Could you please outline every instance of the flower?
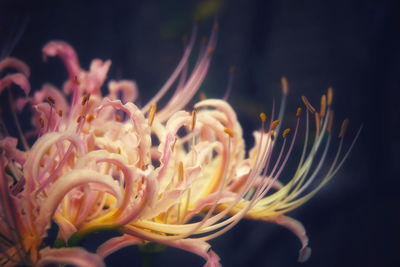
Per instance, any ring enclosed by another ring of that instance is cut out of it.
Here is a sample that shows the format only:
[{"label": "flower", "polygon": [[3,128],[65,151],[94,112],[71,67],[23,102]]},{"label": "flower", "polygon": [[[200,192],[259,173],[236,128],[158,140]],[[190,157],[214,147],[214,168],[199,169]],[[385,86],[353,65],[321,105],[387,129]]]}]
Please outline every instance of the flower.
[{"label": "flower", "polygon": [[[81,68],[76,52],[70,45],[62,41],[51,41],[43,47],[43,57],[60,56],[70,74],[61,91],[48,83],[30,97],[29,68],[22,62],[11,57],[0,62],[0,71],[6,68],[15,68],[17,73],[9,74],[0,80],[0,93],[12,83],[22,88],[26,95],[10,107],[20,111],[28,104],[32,110],[35,130],[20,137],[26,151],[17,149],[17,139],[3,134],[0,142],[2,171],[0,184],[2,203],[0,208],[1,220],[1,263],[12,264],[19,262],[42,265],[50,262],[100,266],[103,258],[124,246],[154,242],[190,251],[204,258],[209,266],[219,266],[219,258],[211,249],[207,241],[224,233],[234,226],[243,218],[256,219],[277,223],[290,229],[298,236],[302,244],[299,260],[306,260],[310,254],[307,237],[302,224],[284,214],[307,201],[336,173],[347,157],[355,141],[341,158],[342,140],[347,123],[346,119],[339,135],[341,140],[337,154],[329,170],[311,191],[305,191],[319,173],[325,161],[331,138],[333,115],[331,110],[332,89],[321,97],[321,109],[318,113],[305,98],[307,124],[303,151],[296,171],[288,183],[283,184],[278,180],[293,148],[299,126],[301,108],[297,112],[297,121],[290,141],[288,128],[282,131],[282,144],[276,160],[272,155],[279,145],[280,126],[283,118],[288,88],[286,79],[282,78],[283,100],[276,120],[273,110],[269,124],[264,113],[260,114],[262,128],[254,133],[255,144],[247,157],[241,128],[233,108],[223,99],[205,99],[195,104],[191,112],[183,110],[198,90],[207,72],[216,43],[218,26],[214,25],[208,42],[203,45],[193,70],[188,76],[188,59],[195,42],[197,27],[195,26],[179,64],[160,91],[141,109],[134,102],[138,94],[136,82],[125,80],[108,82],[108,94],[103,98],[101,90],[112,61],[93,60],[88,71]],[[78,247],[40,249],[53,220],[59,227],[57,239],[67,246],[75,245],[70,238],[85,236],[95,230],[116,229],[124,234],[104,242],[93,255]],[[157,103],[176,81],[177,89],[165,107],[157,112]],[[311,112],[315,117],[315,134],[309,150],[309,116]],[[26,140],[25,136],[37,136],[31,148]],[[71,102],[67,101],[67,95],[71,95]]]}]

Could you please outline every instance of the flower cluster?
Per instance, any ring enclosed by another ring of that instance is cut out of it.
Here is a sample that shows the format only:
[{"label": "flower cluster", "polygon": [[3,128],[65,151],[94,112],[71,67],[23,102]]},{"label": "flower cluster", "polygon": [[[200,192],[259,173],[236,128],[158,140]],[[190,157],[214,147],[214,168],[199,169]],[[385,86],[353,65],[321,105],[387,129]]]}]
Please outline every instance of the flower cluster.
[{"label": "flower cluster", "polygon": [[[188,72],[188,59],[195,42],[196,30],[195,26],[179,64],[160,91],[142,108],[134,104],[138,94],[136,83],[128,80],[108,81],[108,94],[104,97],[101,90],[112,62],[98,59],[93,60],[88,71],[81,67],[76,53],[70,45],[61,41],[51,41],[42,50],[44,58],[58,56],[65,63],[69,76],[61,91],[48,83],[30,96],[29,68],[17,58],[7,58],[0,62],[0,71],[13,68],[15,72],[8,72],[0,79],[0,94],[14,83],[27,95],[9,104],[20,132],[19,140],[25,149],[18,149],[18,139],[8,135],[5,126],[0,134],[0,264],[7,266],[22,264],[43,266],[49,263],[73,264],[79,266],[104,266],[103,258],[122,247],[153,242],[193,252],[204,258],[207,266],[219,266],[219,258],[211,249],[207,241],[220,235],[232,228],[243,218],[262,220],[279,224],[293,231],[301,241],[300,260],[306,260],[310,254],[307,237],[301,223],[285,215],[312,197],[339,169],[352,147],[342,156],[342,140],[332,163],[326,163],[326,157],[330,142],[333,117],[331,88],[321,99],[321,109],[317,112],[303,96],[306,107],[306,130],[303,150],[293,177],[285,185],[278,180],[293,148],[301,115],[301,108],[297,112],[297,121],[291,135],[289,129],[281,131],[280,122],[283,117],[288,87],[286,80],[282,79],[283,98],[280,110],[277,115],[272,112],[269,120],[264,113],[260,114],[262,128],[254,133],[255,143],[247,156],[240,124],[233,109],[226,101],[218,99],[205,99],[195,104],[192,111],[184,111],[185,107],[197,92],[208,70],[217,36],[217,26],[213,27],[208,42],[203,44],[192,72]],[[72,242],[93,232],[109,229],[117,229],[122,235],[110,239],[99,246],[96,253],[89,253]],[[32,111],[33,131],[22,133],[15,113],[27,107]],[[52,248],[43,242],[53,222],[58,225],[57,241]],[[174,84],[177,89],[163,109],[157,110],[157,103]],[[315,115],[315,129],[309,134],[309,114]],[[322,178],[316,179],[325,164],[331,164]],[[339,138],[343,137],[348,120],[343,123]],[[31,148],[26,138],[35,139]]]}]

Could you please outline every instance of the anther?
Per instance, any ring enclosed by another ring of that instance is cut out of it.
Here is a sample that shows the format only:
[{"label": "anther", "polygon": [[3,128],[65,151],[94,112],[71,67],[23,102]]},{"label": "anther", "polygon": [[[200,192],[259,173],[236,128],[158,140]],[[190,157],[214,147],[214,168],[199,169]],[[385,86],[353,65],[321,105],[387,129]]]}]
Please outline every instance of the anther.
[{"label": "anther", "polygon": [[120,147],[117,147],[116,152],[117,154],[121,154],[121,152]]},{"label": "anther", "polygon": [[287,79],[284,77],[281,78],[281,83],[282,91],[285,96],[289,94],[288,93],[289,88]]},{"label": "anther", "polygon": [[73,81],[75,83],[78,85],[80,85],[80,82],[77,77],[78,76],[74,76]]},{"label": "anther", "polygon": [[315,113],[316,129],[316,133],[318,137],[320,135],[321,125],[321,120],[320,116],[318,112]]},{"label": "anther", "polygon": [[193,110],[192,113],[192,119],[191,130],[193,131],[195,127],[197,114],[196,110]]},{"label": "anther", "polygon": [[305,96],[302,96],[302,100],[305,105],[309,111],[313,114],[315,113],[315,109],[309,102]]},{"label": "anther", "polygon": [[39,121],[41,128],[44,128],[44,121],[40,116]]},{"label": "anther", "polygon": [[291,129],[289,128],[288,128],[284,130],[282,134],[282,137],[285,138],[286,138],[289,133],[290,133]]},{"label": "anther", "polygon": [[82,117],[83,116],[79,116],[76,121],[78,123],[81,121]]},{"label": "anther", "polygon": [[51,105],[55,105],[55,101],[53,97],[49,96],[48,95],[47,99],[50,104]]},{"label": "anther", "polygon": [[328,123],[327,132],[330,133],[332,129],[334,116],[334,112],[332,110],[329,115]]},{"label": "anther", "polygon": [[235,72],[236,68],[236,66],[232,65],[229,69],[229,73],[231,73]]},{"label": "anther", "polygon": [[232,130],[228,128],[225,128],[224,131],[226,133],[232,138],[234,137],[234,134]]},{"label": "anther", "polygon": [[321,100],[321,105],[320,116],[323,117],[325,116],[326,112],[326,95],[324,95],[326,94],[322,95]]},{"label": "anther", "polygon": [[95,116],[94,118],[94,114],[90,113],[89,113],[86,120],[87,120],[88,124],[89,123],[94,120]]},{"label": "anther", "polygon": [[149,115],[148,122],[149,126],[151,126],[154,120],[155,114],[157,109],[157,105],[156,103],[152,105]]},{"label": "anther", "polygon": [[89,101],[90,97],[90,93],[86,95],[82,98],[81,105],[83,106]]},{"label": "anther", "polygon": [[60,111],[59,109],[57,113],[59,117],[62,117],[63,112],[60,108]]},{"label": "anther", "polygon": [[327,97],[327,103],[328,107],[331,106],[333,98],[333,91],[331,87],[328,88]]},{"label": "anther", "polygon": [[339,138],[342,138],[345,134],[349,121],[348,119],[345,119],[342,124],[341,127],[340,133],[339,134]]},{"label": "anther", "polygon": [[274,120],[276,121],[273,121],[271,126],[271,130],[275,130],[278,125],[279,125],[280,121],[278,120]]},{"label": "anther", "polygon": [[117,114],[115,116],[115,120],[118,122],[122,122],[122,118]]},{"label": "anther", "polygon": [[208,50],[208,54],[211,56],[213,53],[214,52],[214,48],[213,47],[209,47]]},{"label": "anther", "polygon": [[178,171],[178,181],[181,182],[183,181],[184,175],[183,165],[182,161],[179,162]]},{"label": "anther", "polygon": [[209,39],[205,36],[203,36],[201,40],[202,45],[203,44],[206,44],[208,40]]},{"label": "anther", "polygon": [[263,124],[264,123],[265,123],[267,119],[267,117],[265,113],[263,112],[261,113],[260,114],[260,118]]},{"label": "anther", "polygon": [[296,117],[300,117],[302,109],[299,107],[298,109],[297,107],[296,116]]},{"label": "anther", "polygon": [[199,97],[201,101],[206,100],[206,94],[204,92],[200,92]]},{"label": "anther", "polygon": [[219,24],[217,23],[216,22],[214,26],[215,30],[219,30]]}]

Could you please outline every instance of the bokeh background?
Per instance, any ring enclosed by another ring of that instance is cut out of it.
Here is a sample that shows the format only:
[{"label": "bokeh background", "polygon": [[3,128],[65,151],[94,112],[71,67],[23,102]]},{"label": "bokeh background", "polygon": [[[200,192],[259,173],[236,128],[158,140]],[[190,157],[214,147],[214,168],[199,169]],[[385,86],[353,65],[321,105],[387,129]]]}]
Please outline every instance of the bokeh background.
[{"label": "bokeh background", "polygon": [[[304,223],[314,252],[307,263],[297,263],[297,253],[300,245],[295,236],[285,229],[275,225],[258,222],[243,221],[231,231],[211,242],[223,265],[230,266],[400,266],[399,194],[400,144],[400,2],[393,0],[336,1],[282,0],[224,1],[220,0],[186,1],[134,1],[18,1],[0,0],[0,57],[11,55],[26,61],[32,70],[32,88],[37,89],[46,81],[60,86],[68,74],[58,59],[50,59],[46,64],[42,61],[41,48],[48,41],[58,39],[67,41],[76,48],[83,67],[88,67],[92,58],[111,59],[113,63],[109,75],[112,79],[134,79],[138,84],[140,91],[139,105],[145,103],[162,85],[179,61],[183,48],[182,35],[190,33],[195,15],[199,17],[199,36],[208,36],[215,16],[220,26],[218,43],[208,75],[201,89],[209,97],[220,97],[224,95],[229,76],[228,71],[231,65],[236,65],[233,88],[229,101],[234,107],[243,126],[247,145],[252,146],[252,131],[259,127],[258,114],[262,111],[270,113],[273,99],[280,100],[280,78],[285,75],[291,85],[285,126],[293,126],[293,115],[297,107],[302,105],[299,97],[304,94],[318,107],[320,95],[331,85],[334,89],[334,103],[337,131],[343,118],[350,117],[350,124],[345,143],[347,147],[362,124],[362,133],[350,157],[336,176],[316,197],[290,215]],[[155,266],[203,266],[203,260],[191,254],[170,248],[158,255]],[[140,266],[140,251],[135,247],[128,247],[106,258],[107,266]],[[98,235],[86,244],[90,248],[96,238],[101,239]],[[301,139],[296,148],[300,149]]]}]

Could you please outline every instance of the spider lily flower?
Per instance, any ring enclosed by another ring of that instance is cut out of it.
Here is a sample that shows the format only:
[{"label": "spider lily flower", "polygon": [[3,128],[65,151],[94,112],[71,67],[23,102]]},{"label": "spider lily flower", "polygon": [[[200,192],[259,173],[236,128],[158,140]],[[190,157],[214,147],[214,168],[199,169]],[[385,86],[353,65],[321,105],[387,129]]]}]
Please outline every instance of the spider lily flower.
[{"label": "spider lily flower", "polygon": [[[282,225],[293,231],[301,240],[300,260],[306,260],[310,253],[303,225],[284,214],[307,201],[338,171],[354,143],[342,157],[341,151],[346,122],[340,134],[341,140],[337,154],[328,171],[311,191],[307,191],[325,163],[331,137],[333,114],[331,110],[332,89],[321,100],[321,110],[317,113],[307,99],[303,98],[306,108],[306,131],[303,152],[293,176],[285,185],[279,179],[292,151],[298,130],[301,110],[297,112],[297,122],[290,137],[288,129],[281,131],[280,126],[283,118],[288,87],[286,79],[282,79],[283,99],[277,118],[273,111],[268,124],[265,113],[261,114],[261,130],[254,132],[255,144],[247,157],[241,127],[233,109],[225,100],[205,99],[195,104],[192,112],[183,110],[196,93],[206,75],[216,43],[218,26],[214,25],[208,41],[202,45],[197,61],[190,74],[188,70],[188,59],[195,42],[197,29],[195,25],[185,48],[182,58],[168,80],[151,100],[141,108],[134,104],[138,94],[136,83],[126,80],[108,82],[108,95],[103,97],[101,90],[112,62],[98,59],[93,60],[88,71],[81,67],[76,53],[70,45],[61,41],[49,42],[43,49],[43,57],[59,56],[66,66],[69,76],[61,91],[48,83],[30,97],[29,68],[18,60],[10,59],[0,62],[0,68],[11,67],[17,69],[18,73],[5,76],[0,82],[0,94],[6,86],[14,83],[21,87],[27,96],[11,104],[11,109],[20,111],[28,104],[32,109],[34,130],[26,134],[20,133],[25,152],[17,149],[17,140],[4,133],[0,144],[2,150],[1,209],[3,224],[1,229],[1,259],[3,263],[25,262],[43,264],[50,262],[62,262],[85,266],[89,261],[98,266],[102,264],[100,259],[125,246],[147,242],[154,242],[190,251],[204,258],[207,266],[219,266],[219,258],[211,249],[207,241],[226,232],[244,218],[268,221]],[[38,251],[53,219],[59,226],[58,238],[68,242],[73,235],[84,236],[91,232],[112,228],[125,234],[102,243],[95,255],[76,247],[57,250],[48,248]],[[165,107],[157,111],[157,103],[175,83],[177,89]],[[315,139],[310,143],[309,113],[315,116]],[[37,136],[33,146],[29,147],[26,137]],[[283,142],[280,148],[277,141],[282,131]],[[272,155],[279,148],[277,159]]]}]

